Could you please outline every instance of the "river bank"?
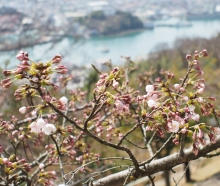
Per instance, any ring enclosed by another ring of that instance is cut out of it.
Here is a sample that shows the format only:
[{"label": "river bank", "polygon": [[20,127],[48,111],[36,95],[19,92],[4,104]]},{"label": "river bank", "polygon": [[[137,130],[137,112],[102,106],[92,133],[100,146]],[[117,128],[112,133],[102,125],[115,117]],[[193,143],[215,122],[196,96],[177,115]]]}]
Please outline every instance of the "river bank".
[{"label": "river bank", "polygon": [[[80,66],[93,63],[96,61],[101,62],[111,59],[113,64],[123,64],[123,59],[119,56],[130,56],[134,60],[141,57],[147,57],[148,54],[153,51],[157,51],[161,45],[168,47],[172,47],[177,38],[183,38],[210,38],[216,35],[220,32],[220,20],[212,20],[210,21],[191,21],[192,25],[191,27],[182,27],[178,28],[172,27],[156,27],[152,30],[139,29],[121,33],[117,36],[99,37],[94,37],[86,39],[80,39],[77,41],[72,38],[74,37],[65,37],[61,40],[55,43],[50,42],[39,45],[36,45],[32,47],[23,47],[17,50],[23,50],[28,52],[33,58],[33,60],[45,60],[52,59],[54,55],[59,54],[63,56],[63,61]],[[0,61],[10,60],[13,65],[17,63],[15,56],[16,51],[10,50],[12,51],[0,52]],[[102,53],[99,49],[104,47],[108,47],[109,51],[108,53]]]}]

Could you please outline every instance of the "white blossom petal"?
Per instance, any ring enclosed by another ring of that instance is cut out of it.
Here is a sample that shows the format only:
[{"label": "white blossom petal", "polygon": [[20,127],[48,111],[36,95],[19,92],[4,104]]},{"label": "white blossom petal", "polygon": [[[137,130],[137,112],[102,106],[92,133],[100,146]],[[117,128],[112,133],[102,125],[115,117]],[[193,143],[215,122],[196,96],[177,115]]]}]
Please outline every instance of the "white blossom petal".
[{"label": "white blossom petal", "polygon": [[24,106],[20,108],[19,111],[22,115],[23,114],[26,113],[27,109],[27,108],[28,107]]},{"label": "white blossom petal", "polygon": [[174,120],[173,119],[172,124],[171,122],[169,126],[170,128],[170,132],[178,133],[177,132],[179,131],[180,123]]},{"label": "white blossom petal", "polygon": [[157,102],[155,100],[151,99],[150,98],[147,102],[147,103],[150,108],[155,107],[157,106]]},{"label": "white blossom petal", "polygon": [[62,104],[65,105],[68,103],[68,99],[64,96],[59,99]]},{"label": "white blossom petal", "polygon": [[145,88],[146,92],[149,93],[153,92],[154,90],[154,86],[152,85],[147,85]]},{"label": "white blossom petal", "polygon": [[47,135],[51,135],[52,133],[56,132],[56,127],[52,124],[46,124],[44,128],[42,129],[45,134]]}]

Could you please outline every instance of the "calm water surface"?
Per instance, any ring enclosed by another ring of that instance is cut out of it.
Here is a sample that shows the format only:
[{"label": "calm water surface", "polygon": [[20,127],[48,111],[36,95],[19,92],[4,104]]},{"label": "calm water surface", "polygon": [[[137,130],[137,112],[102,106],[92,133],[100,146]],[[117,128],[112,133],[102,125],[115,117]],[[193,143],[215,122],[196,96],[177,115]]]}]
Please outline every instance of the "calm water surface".
[{"label": "calm water surface", "polygon": [[[33,47],[21,49],[27,51],[28,51],[30,56],[32,60],[47,60],[52,58],[56,54],[60,54],[64,57],[64,61],[78,65],[92,64],[95,61],[103,61],[111,59],[114,64],[117,64],[122,62],[121,56],[129,56],[133,59],[142,56],[147,56],[151,51],[156,50],[156,47],[161,43],[165,43],[171,47],[174,42],[177,38],[190,37],[190,38],[197,37],[209,38],[216,35],[220,30],[220,20],[213,20],[209,21],[192,21],[192,26],[190,27],[175,28],[171,27],[156,27],[152,30],[147,30],[126,35],[122,36],[94,38],[76,42],[71,38],[65,38],[59,42],[54,45],[50,43],[39,45]],[[18,51],[11,51],[9,52],[1,52],[0,55],[1,65],[6,59],[10,60],[12,65],[15,65],[17,62],[14,57]],[[104,53],[99,50],[103,48],[109,48],[109,53]]]}]

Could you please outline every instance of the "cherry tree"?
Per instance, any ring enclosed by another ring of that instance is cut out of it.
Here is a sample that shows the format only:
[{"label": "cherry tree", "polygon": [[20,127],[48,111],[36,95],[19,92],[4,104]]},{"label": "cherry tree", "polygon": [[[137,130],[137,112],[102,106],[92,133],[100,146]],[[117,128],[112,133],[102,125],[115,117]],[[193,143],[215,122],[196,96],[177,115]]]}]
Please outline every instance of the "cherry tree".
[{"label": "cherry tree", "polygon": [[[0,148],[0,164],[1,168],[0,185],[52,185],[60,183],[64,185],[75,185],[79,184],[99,186],[124,185],[141,177],[148,176],[151,183],[155,186],[153,174],[162,171],[169,170],[178,165],[203,157],[212,157],[220,154],[212,152],[220,148],[220,138],[216,138],[220,133],[218,118],[220,112],[214,106],[213,102],[216,98],[203,96],[205,88],[205,81],[202,77],[203,73],[199,60],[209,55],[205,49],[200,52],[196,51],[193,56],[187,54],[186,59],[188,66],[185,76],[176,81],[173,73],[166,71],[162,72],[165,78],[157,78],[153,81],[150,73],[144,77],[140,78],[142,87],[138,91],[129,85],[129,73],[133,70],[129,63],[124,68],[114,67],[109,63],[110,71],[102,74],[94,65],[93,67],[99,75],[99,79],[92,93],[93,97],[88,103],[85,92],[79,89],[70,91],[65,96],[62,85],[71,80],[71,76],[64,76],[68,71],[67,67],[60,65],[63,57],[56,55],[52,60],[45,62],[35,62],[31,60],[26,52],[21,51],[16,57],[20,63],[15,70],[3,70],[3,74],[6,78],[1,81],[3,89],[9,89],[13,82],[19,85],[14,94],[15,100],[25,103],[17,112],[12,114],[12,118],[6,121],[2,115],[0,122],[0,135],[1,139]],[[176,152],[165,157],[157,156],[171,143]],[[115,156],[101,155],[99,148],[114,149]],[[201,117],[214,117],[216,126],[201,122]],[[145,160],[139,160],[135,153],[135,149],[142,149],[146,156]],[[137,133],[142,135],[143,142],[140,146],[132,137]],[[53,82],[54,73],[63,75],[59,85]],[[155,141],[158,137],[165,140],[160,148],[155,149]],[[185,144],[186,140],[191,141],[191,147],[186,149]],[[21,120],[16,119],[16,115],[25,117]]]}]

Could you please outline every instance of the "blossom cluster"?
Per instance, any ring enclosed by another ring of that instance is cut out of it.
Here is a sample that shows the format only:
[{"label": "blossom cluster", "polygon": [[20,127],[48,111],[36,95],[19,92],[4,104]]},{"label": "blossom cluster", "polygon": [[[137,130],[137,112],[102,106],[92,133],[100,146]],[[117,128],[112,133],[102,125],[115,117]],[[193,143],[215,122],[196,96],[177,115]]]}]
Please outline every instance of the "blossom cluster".
[{"label": "blossom cluster", "polygon": [[[18,87],[14,94],[16,100],[21,100],[27,98],[28,103],[19,108],[19,112],[27,118],[19,124],[16,117],[12,117],[10,122],[0,120],[0,134],[8,134],[15,153],[21,144],[24,146],[25,152],[20,152],[21,156],[28,157],[29,153],[26,149],[31,144],[44,150],[46,155],[42,158],[41,155],[36,159],[35,155],[40,152],[29,151],[35,156],[28,158],[32,160],[32,164],[26,160],[12,156],[0,158],[0,164],[7,168],[10,175],[14,174],[17,170],[28,171],[35,167],[32,172],[36,172],[35,182],[44,185],[54,185],[53,180],[57,178],[55,171],[47,170],[47,166],[55,164],[60,166],[60,172],[65,179],[62,161],[65,161],[65,165],[72,163],[81,164],[81,168],[77,169],[86,172],[85,165],[93,160],[99,164],[100,154],[93,152],[92,144],[88,137],[92,137],[95,140],[110,147],[117,149],[123,149],[127,152],[130,150],[121,145],[125,140],[135,145],[129,138],[131,133],[135,133],[137,129],[141,129],[143,137],[147,139],[146,133],[155,132],[159,137],[164,138],[169,135],[174,136],[172,140],[175,145],[179,145],[184,136],[190,138],[193,143],[193,151],[196,156],[201,145],[206,145],[208,135],[210,143],[215,143],[216,136],[220,134],[220,128],[203,123],[202,116],[208,116],[216,112],[213,102],[214,98],[204,96],[206,85],[202,77],[204,73],[198,60],[203,57],[208,56],[208,52],[204,50],[200,52],[196,51],[193,56],[187,54],[186,59],[188,63],[188,70],[185,77],[177,80],[174,74],[168,71],[161,71],[165,78],[157,78],[153,81],[145,82],[145,90],[136,90],[129,85],[129,81],[128,74],[131,69],[128,64],[125,70],[118,67],[112,68],[109,73],[102,73],[97,70],[100,75],[93,92],[93,98],[91,102],[86,102],[86,93],[78,89],[74,89],[69,92],[69,96],[58,96],[51,90],[56,90],[59,88],[52,80],[51,75],[56,72],[63,75],[67,73],[67,68],[60,64],[62,60],[61,56],[57,55],[51,60],[45,63],[41,62],[34,62],[29,59],[28,53],[22,51],[16,56],[20,63],[15,70],[4,70],[3,73],[6,77],[1,83],[4,88],[8,88],[14,81],[21,80],[25,80],[19,88]],[[68,76],[59,78],[61,86],[65,86],[72,77]],[[4,154],[8,155],[2,145],[0,145],[0,154]]]}]

